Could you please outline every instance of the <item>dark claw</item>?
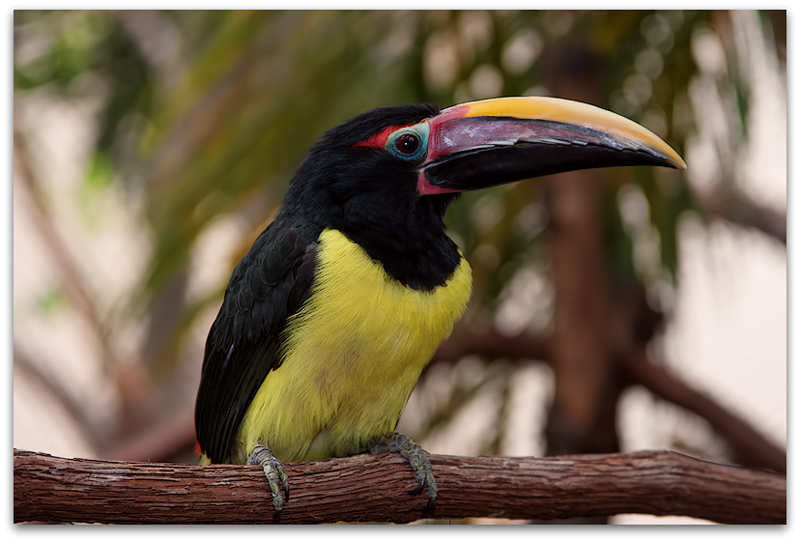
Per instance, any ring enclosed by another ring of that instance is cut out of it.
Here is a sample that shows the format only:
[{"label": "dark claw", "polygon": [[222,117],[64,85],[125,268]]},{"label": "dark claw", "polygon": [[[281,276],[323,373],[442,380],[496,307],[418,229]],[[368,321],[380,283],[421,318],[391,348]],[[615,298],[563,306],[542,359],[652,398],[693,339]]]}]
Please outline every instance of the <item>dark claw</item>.
[{"label": "dark claw", "polygon": [[424,510],[432,510],[438,494],[438,488],[433,476],[430,463],[424,451],[420,446],[408,437],[399,433],[393,433],[374,440],[369,450],[372,454],[391,452],[399,453],[408,460],[413,470],[417,486],[407,493],[417,496],[427,485],[428,502]]},{"label": "dark claw", "polygon": [[424,480],[420,480],[417,486],[413,489],[408,492],[408,494],[412,495],[416,495],[421,493],[424,488],[425,485]]}]

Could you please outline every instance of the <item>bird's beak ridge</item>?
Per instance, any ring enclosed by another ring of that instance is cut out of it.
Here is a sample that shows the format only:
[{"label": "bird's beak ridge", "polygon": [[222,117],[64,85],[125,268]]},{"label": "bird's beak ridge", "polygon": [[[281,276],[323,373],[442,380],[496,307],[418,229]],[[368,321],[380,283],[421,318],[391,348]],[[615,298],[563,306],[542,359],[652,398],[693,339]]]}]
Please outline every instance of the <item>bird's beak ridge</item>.
[{"label": "bird's beak ridge", "polygon": [[450,107],[429,121],[430,130],[427,157],[419,172],[418,189],[421,195],[467,191],[516,181],[528,178],[587,168],[640,165],[662,166],[686,169],[683,159],[658,136],[636,123],[612,112],[584,103],[550,97],[513,97],[477,101]]}]

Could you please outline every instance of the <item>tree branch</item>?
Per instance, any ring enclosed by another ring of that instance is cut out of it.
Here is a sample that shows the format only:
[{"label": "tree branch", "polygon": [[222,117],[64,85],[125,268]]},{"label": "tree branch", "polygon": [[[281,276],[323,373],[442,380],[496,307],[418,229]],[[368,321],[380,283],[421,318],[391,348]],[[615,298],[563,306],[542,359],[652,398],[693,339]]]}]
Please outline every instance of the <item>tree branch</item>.
[{"label": "tree branch", "polygon": [[643,350],[633,348],[619,358],[626,372],[632,379],[645,387],[654,394],[705,419],[726,440],[733,450],[738,461],[745,466],[771,469],[782,474],[786,474],[786,451],[770,442],[748,423],[743,419],[723,407],[710,397],[691,387],[666,369],[652,362]]},{"label": "tree branch", "polygon": [[[364,455],[326,461],[285,465],[291,485],[291,497],[279,519],[279,523],[378,522],[410,522],[424,517],[443,518],[488,517],[538,519],[551,519],[629,513],[691,516],[726,523],[779,524],[786,523],[786,480],[784,476],[700,461],[674,452],[640,452],[634,453],[534,458],[429,456],[441,492],[432,515],[423,514],[426,496],[406,494],[415,484],[408,463],[396,454]],[[266,480],[259,466],[148,464],[58,458],[43,454],[14,450],[14,522],[143,523],[274,523]]]},{"label": "tree branch", "polygon": [[[618,349],[615,357],[626,376],[658,396],[702,417],[723,437],[743,464],[753,468],[766,468],[782,474],[786,472],[786,452],[766,439],[746,421],[730,412],[708,396],[695,389],[686,382],[650,360],[641,348],[626,346],[625,352]],[[550,339],[546,336],[539,336],[526,331],[507,337],[495,329],[477,327],[458,330],[439,347],[431,363],[457,359],[467,355],[480,355],[488,359],[525,360],[539,360],[549,364],[550,356]]]},{"label": "tree branch", "polygon": [[550,337],[541,336],[528,332],[521,332],[514,335],[503,334],[493,327],[465,326],[456,328],[450,337],[442,343],[434,354],[431,363],[456,360],[468,355],[476,355],[489,359],[496,359],[500,358],[512,360],[541,360],[549,362],[551,355],[551,342]]},{"label": "tree branch", "polygon": [[786,214],[757,203],[738,191],[727,191],[721,187],[709,190],[694,190],[695,200],[705,214],[717,217],[738,225],[755,229],[785,244],[787,233],[787,223]]}]

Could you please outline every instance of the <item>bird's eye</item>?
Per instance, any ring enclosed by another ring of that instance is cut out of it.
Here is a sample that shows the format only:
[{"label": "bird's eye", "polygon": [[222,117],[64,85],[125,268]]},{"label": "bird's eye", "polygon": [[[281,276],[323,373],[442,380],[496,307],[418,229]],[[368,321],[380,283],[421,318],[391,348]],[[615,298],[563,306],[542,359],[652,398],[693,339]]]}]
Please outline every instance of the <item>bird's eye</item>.
[{"label": "bird's eye", "polygon": [[386,148],[390,153],[396,157],[406,161],[418,160],[425,155],[427,148],[427,141],[429,130],[427,121],[419,124],[397,130],[388,137],[386,144]]},{"label": "bird's eye", "polygon": [[395,147],[400,153],[408,155],[413,155],[419,147],[419,138],[415,134],[405,133],[396,138],[394,143]]}]

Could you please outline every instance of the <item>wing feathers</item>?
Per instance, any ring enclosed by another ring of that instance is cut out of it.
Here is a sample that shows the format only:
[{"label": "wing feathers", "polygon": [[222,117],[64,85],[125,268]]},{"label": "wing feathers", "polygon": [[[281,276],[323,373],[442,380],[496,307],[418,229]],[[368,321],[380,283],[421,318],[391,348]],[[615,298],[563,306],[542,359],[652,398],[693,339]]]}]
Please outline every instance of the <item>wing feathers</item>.
[{"label": "wing feathers", "polygon": [[204,453],[215,463],[230,461],[239,426],[256,392],[268,374],[279,366],[281,333],[288,317],[298,310],[307,297],[314,277],[317,232],[294,227],[283,227],[273,224],[265,230],[234,270],[220,310],[208,336],[195,412],[195,422],[198,441]]}]

